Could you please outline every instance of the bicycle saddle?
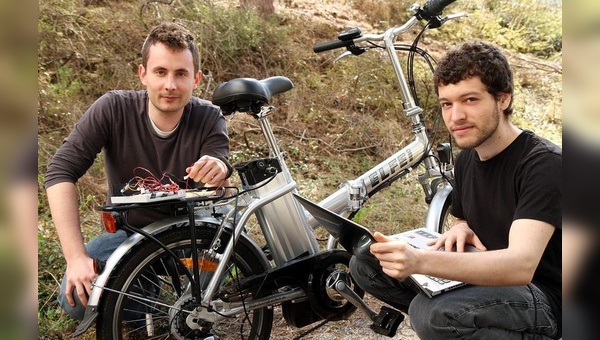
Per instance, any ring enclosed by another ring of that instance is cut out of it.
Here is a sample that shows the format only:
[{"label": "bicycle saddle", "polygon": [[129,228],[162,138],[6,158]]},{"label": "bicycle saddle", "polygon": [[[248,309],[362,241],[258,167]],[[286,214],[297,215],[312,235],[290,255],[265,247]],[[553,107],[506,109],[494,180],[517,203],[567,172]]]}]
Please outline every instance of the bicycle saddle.
[{"label": "bicycle saddle", "polygon": [[228,115],[237,111],[259,113],[262,106],[268,105],[273,95],[285,92],[293,88],[293,84],[290,79],[282,76],[275,76],[261,80],[250,78],[238,78],[219,84],[213,93],[212,103],[220,107],[224,115]]}]

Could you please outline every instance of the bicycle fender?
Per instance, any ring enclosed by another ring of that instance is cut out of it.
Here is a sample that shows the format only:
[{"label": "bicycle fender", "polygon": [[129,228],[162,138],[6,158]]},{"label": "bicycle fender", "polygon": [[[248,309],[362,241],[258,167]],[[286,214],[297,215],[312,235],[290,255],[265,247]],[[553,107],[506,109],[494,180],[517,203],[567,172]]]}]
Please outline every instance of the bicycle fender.
[{"label": "bicycle fender", "polygon": [[451,199],[452,186],[448,183],[444,183],[443,185],[438,188],[429,206],[427,213],[425,224],[425,228],[432,231],[439,232],[438,227],[440,223],[441,218],[443,218],[442,213],[447,200]]},{"label": "bicycle fender", "polygon": [[[88,299],[88,304],[85,311],[83,319],[72,336],[74,338],[84,333],[92,324],[98,316],[98,306],[105,286],[113,271],[124,257],[136,246],[146,238],[142,235],[136,233],[127,238],[111,255],[107,260],[104,269],[94,282],[91,293]],[[189,224],[189,220],[188,216],[178,216],[164,219],[151,224],[141,229],[152,235],[157,235],[171,228],[175,225],[185,225]],[[197,217],[196,222],[212,224],[218,226],[222,222],[213,217]]]}]

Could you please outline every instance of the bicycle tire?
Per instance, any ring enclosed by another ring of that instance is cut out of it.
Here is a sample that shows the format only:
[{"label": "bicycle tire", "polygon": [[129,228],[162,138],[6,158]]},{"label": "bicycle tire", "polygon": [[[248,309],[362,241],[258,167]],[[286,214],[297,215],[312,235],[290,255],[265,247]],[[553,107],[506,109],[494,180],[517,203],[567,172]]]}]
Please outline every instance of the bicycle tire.
[{"label": "bicycle tire", "polygon": [[451,196],[448,196],[444,202],[443,206],[440,212],[440,216],[439,223],[437,227],[437,232],[442,234],[450,229],[454,224],[455,218],[451,214]]},{"label": "bicycle tire", "polygon": [[[193,330],[185,323],[187,314],[183,310],[195,307],[194,299],[186,295],[185,287],[189,284],[189,278],[174,268],[174,259],[154,241],[142,243],[131,252],[116,269],[108,284],[99,307],[99,313],[96,325],[96,339],[150,339],[159,338],[190,339],[203,338],[215,333],[220,339],[250,339],[265,340],[269,339],[273,320],[273,310],[265,307],[231,318],[224,318],[213,323],[205,322],[203,330]],[[256,247],[249,244],[244,238],[240,238],[231,259],[232,263],[228,268],[232,268],[222,280],[223,284],[236,284],[239,279],[264,272],[267,268]],[[184,226],[168,230],[156,238],[180,257],[191,258],[189,249],[191,244],[189,228]],[[204,224],[196,227],[199,252],[208,248],[216,233],[214,226]],[[221,238],[221,246],[217,253],[221,253],[230,235],[225,232]],[[118,292],[124,292],[145,298],[145,302],[125,295]],[[201,283],[208,283],[209,274],[204,279],[201,272]]]}]

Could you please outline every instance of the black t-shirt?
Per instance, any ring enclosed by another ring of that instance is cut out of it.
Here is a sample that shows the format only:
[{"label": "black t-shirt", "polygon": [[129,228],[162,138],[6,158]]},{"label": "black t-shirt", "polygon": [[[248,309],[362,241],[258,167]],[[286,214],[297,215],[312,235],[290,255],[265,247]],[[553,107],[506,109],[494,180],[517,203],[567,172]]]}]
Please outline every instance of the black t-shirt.
[{"label": "black t-shirt", "polygon": [[519,219],[533,219],[549,223],[556,228],[546,248],[532,280],[548,297],[552,304],[557,320],[561,321],[562,296],[562,150],[554,144],[528,131],[524,131],[503,151],[489,160],[481,161],[475,150],[471,149],[462,151],[457,158],[455,171],[456,183],[453,193],[452,208],[452,215],[466,220],[489,251],[508,248],[509,232],[513,221]]}]

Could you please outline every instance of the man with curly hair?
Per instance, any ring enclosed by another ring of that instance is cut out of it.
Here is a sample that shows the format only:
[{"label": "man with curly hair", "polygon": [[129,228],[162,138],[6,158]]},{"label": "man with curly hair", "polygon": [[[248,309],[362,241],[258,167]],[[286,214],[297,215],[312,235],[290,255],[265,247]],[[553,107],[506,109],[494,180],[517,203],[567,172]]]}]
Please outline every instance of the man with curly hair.
[{"label": "man with curly hair", "polygon": [[[78,209],[76,183],[91,166],[98,153],[103,152],[109,196],[119,196],[124,185],[135,176],[146,176],[151,173],[158,178],[167,173],[181,187],[198,185],[183,180],[187,175],[190,182],[204,183],[211,187],[219,187],[231,174],[231,167],[227,160],[229,156],[229,140],[225,120],[219,108],[206,101],[193,96],[193,91],[198,87],[202,74],[199,68],[199,52],[192,34],[184,27],[175,23],[164,23],[153,28],[145,40],[142,50],[142,63],[138,68],[139,79],[146,89],[141,91],[123,90],[109,91],[93,103],[77,123],[73,130],[53,157],[47,171],[45,185],[52,217],[57,230],[67,265],[58,300],[65,311],[75,319],[82,319],[95,276],[93,258],[104,262],[128,236],[121,230],[113,234],[105,233],[94,238],[84,246]],[[128,223],[138,228],[170,215],[170,211],[136,209],[128,215]],[[146,173],[133,173],[141,167]]]},{"label": "man with curly hair", "polygon": [[[431,244],[432,248],[443,251],[418,250],[403,242],[379,233],[374,234],[377,241],[369,248],[373,256],[365,259],[353,257],[350,264],[352,274],[360,287],[385,302],[409,314],[412,326],[421,339],[552,339],[560,337],[562,313],[561,289],[562,223],[562,149],[530,131],[525,131],[510,123],[514,89],[512,74],[508,61],[500,50],[491,44],[476,41],[466,43],[449,51],[439,63],[433,78],[446,127],[461,150],[456,160],[451,212],[457,220],[453,227]],[[407,277],[417,273],[466,282],[466,286],[430,298],[418,291]],[[466,245],[476,246],[480,252],[464,252]]]}]

